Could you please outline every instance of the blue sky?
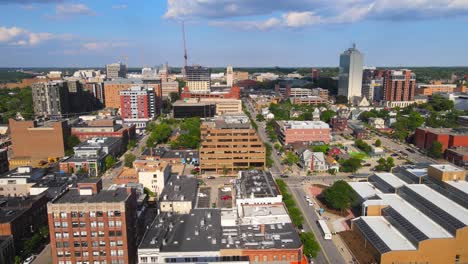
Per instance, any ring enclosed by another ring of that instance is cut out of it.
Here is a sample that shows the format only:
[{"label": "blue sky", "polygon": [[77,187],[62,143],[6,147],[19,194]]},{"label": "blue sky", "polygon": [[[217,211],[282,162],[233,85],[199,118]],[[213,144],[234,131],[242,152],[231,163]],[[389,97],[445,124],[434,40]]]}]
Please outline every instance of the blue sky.
[{"label": "blue sky", "polygon": [[337,66],[339,54],[353,43],[365,54],[365,64],[375,66],[468,66],[468,0],[133,0],[111,1],[103,0],[85,1],[49,0],[0,0],[0,67],[54,66],[95,67],[127,58],[129,66],[151,66],[161,64],[167,61],[170,65],[179,66],[183,64],[183,52],[181,36],[181,20],[186,21],[189,64],[199,64],[209,66],[275,66],[290,67]]}]

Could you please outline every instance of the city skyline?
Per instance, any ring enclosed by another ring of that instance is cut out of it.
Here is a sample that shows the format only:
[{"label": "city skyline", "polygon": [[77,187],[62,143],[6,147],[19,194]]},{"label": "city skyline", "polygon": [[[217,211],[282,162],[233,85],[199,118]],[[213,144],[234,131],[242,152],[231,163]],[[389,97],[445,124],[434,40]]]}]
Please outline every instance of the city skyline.
[{"label": "city skyline", "polygon": [[454,32],[463,32],[468,20],[468,4],[464,1],[451,1],[445,0],[413,2],[402,0],[390,3],[384,0],[334,1],[317,1],[305,0],[281,1],[273,6],[264,0],[246,1],[225,0],[221,1],[172,0],[149,2],[82,1],[50,0],[46,1],[28,0],[15,1],[3,0],[0,4],[4,14],[0,27],[0,54],[3,63],[0,67],[101,67],[106,64],[118,61],[128,61],[129,66],[151,66],[167,62],[174,66],[181,66],[183,62],[183,51],[181,21],[186,21],[187,43],[189,63],[213,67],[232,65],[236,67],[336,67],[339,63],[339,54],[354,42],[366,56],[363,64],[377,66],[465,66],[468,55],[464,50],[464,44],[468,40],[466,34],[461,34],[454,39]]}]

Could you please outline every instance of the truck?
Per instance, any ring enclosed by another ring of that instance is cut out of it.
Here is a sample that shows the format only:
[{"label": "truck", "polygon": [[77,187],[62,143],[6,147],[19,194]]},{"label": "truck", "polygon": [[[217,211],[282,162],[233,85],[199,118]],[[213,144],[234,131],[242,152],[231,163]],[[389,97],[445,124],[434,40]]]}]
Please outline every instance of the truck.
[{"label": "truck", "polygon": [[322,220],[317,220],[317,222],[319,226],[322,231],[323,234],[323,238],[326,240],[330,240],[332,239],[332,235],[325,220],[320,219]]}]

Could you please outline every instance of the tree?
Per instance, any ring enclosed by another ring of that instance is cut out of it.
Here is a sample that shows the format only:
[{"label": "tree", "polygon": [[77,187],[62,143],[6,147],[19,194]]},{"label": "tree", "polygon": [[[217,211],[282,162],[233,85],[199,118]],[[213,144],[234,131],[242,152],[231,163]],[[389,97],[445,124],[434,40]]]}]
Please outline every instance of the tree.
[{"label": "tree", "polygon": [[296,154],[291,151],[288,151],[283,161],[291,167],[295,164],[299,162],[300,159],[299,158]]},{"label": "tree", "polygon": [[342,95],[339,95],[334,98],[336,99],[335,102],[337,104],[347,104],[348,102],[348,101],[347,97]]},{"label": "tree", "polygon": [[180,97],[179,93],[175,92],[171,92],[170,94],[169,92],[169,98],[171,102],[174,102],[180,99]]},{"label": "tree", "polygon": [[362,167],[361,160],[356,158],[349,158],[351,159],[344,160],[340,160],[341,167],[341,171],[344,172],[355,172]]},{"label": "tree", "polygon": [[263,115],[261,114],[257,114],[256,116],[256,120],[257,122],[261,122],[265,121],[265,119]]},{"label": "tree", "polygon": [[71,156],[74,154],[73,147],[74,147],[80,143],[80,142],[79,138],[74,135],[70,135],[72,136],[68,136],[66,141],[65,154],[67,156]]},{"label": "tree", "polygon": [[391,172],[391,169],[395,166],[394,161],[395,160],[391,157],[386,158],[388,159],[381,158],[377,161],[378,163],[379,164],[375,167],[376,171],[382,171]]},{"label": "tree", "polygon": [[301,233],[300,236],[301,241],[303,245],[303,252],[306,256],[311,258],[315,258],[320,250],[320,247],[313,233],[309,232],[305,232],[307,233]]},{"label": "tree", "polygon": [[130,150],[136,147],[136,141],[135,139],[131,139],[131,141],[130,139],[127,145],[127,150]]},{"label": "tree", "polygon": [[377,139],[374,144],[376,148],[377,147],[380,147],[381,145],[382,144],[380,139]]},{"label": "tree", "polygon": [[337,209],[342,211],[349,208],[354,205],[357,201],[357,195],[348,183],[342,180],[338,180],[333,185],[326,189],[323,193],[324,198],[327,205],[332,208]]},{"label": "tree", "polygon": [[331,110],[327,110],[323,112],[322,111],[320,118],[323,122],[329,123],[332,118],[336,115],[336,112]]},{"label": "tree", "polygon": [[160,144],[158,143],[163,143],[167,141],[171,135],[172,131],[171,127],[166,123],[164,122],[160,123],[162,124],[157,125],[155,129],[152,132],[150,136],[150,137],[155,143]]},{"label": "tree", "polygon": [[124,155],[124,166],[129,168],[133,168],[133,163],[136,159],[136,156],[134,154],[130,153]]},{"label": "tree", "polygon": [[434,141],[431,147],[428,152],[428,155],[434,158],[438,159],[442,157],[443,151],[442,152],[443,147],[441,143],[437,141]]},{"label": "tree", "polygon": [[229,169],[225,166],[227,165],[223,165],[222,169],[224,177],[225,175],[226,177],[229,172]]},{"label": "tree", "polygon": [[326,145],[321,145],[313,146],[312,149],[314,152],[321,152],[325,154],[327,153],[329,149],[329,145],[325,144]]},{"label": "tree", "polygon": [[366,153],[370,153],[372,150],[371,146],[370,146],[365,142],[361,139],[359,139],[355,141],[355,144],[357,148],[358,148]]},{"label": "tree", "polygon": [[278,143],[275,143],[274,145],[274,149],[278,151],[283,147]]},{"label": "tree", "polygon": [[113,156],[112,155],[108,155],[105,159],[105,163],[106,169],[108,169],[112,168],[115,164],[116,162]]}]

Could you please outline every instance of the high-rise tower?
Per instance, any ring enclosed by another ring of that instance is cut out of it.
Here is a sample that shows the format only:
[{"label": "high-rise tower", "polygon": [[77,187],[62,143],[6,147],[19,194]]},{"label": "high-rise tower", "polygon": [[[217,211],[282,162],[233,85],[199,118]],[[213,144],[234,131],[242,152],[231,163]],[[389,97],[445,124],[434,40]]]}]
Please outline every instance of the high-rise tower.
[{"label": "high-rise tower", "polygon": [[361,90],[362,86],[363,68],[363,54],[356,49],[356,45],[354,43],[352,48],[350,48],[340,55],[339,80],[338,95],[346,96],[350,101],[355,97],[361,97],[362,95]]}]

